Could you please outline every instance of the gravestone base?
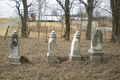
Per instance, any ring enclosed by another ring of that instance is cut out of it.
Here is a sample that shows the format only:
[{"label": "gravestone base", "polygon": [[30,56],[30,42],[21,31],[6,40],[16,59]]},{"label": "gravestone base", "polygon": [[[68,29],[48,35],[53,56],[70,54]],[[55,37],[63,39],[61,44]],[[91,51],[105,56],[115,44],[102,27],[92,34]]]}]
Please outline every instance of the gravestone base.
[{"label": "gravestone base", "polygon": [[71,55],[71,53],[69,54],[69,58],[71,61],[75,61],[80,62],[81,60],[81,56],[79,55]]},{"label": "gravestone base", "polygon": [[21,56],[17,57],[13,57],[9,56],[9,63],[12,64],[20,65],[21,63]]},{"label": "gravestone base", "polygon": [[87,54],[88,55],[89,55],[91,61],[95,61],[102,60],[100,61],[104,60],[104,55],[103,51],[97,51],[89,50]]},{"label": "gravestone base", "polygon": [[58,56],[56,55],[49,55],[49,53],[47,53],[47,57],[46,61],[51,64],[51,63],[55,64],[53,63],[58,63],[59,64]]}]

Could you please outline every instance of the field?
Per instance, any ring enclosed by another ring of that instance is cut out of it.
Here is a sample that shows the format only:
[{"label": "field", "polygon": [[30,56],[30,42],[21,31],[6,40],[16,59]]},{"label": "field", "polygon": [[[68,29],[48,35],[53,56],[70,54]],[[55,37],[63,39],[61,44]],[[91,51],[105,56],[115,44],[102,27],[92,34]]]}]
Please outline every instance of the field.
[{"label": "field", "polygon": [[0,25],[11,22],[17,20],[17,18],[0,18]]},{"label": "field", "polygon": [[[62,39],[65,33],[65,28],[66,30],[65,25],[63,27],[60,22],[42,22],[40,28],[39,32],[40,30],[39,38],[45,39],[46,33],[46,26],[47,28],[47,38],[48,40],[51,31],[54,30],[56,33],[57,38]],[[31,29],[29,37],[36,38],[38,38],[38,33],[37,22],[28,22],[27,32]],[[7,36],[11,36],[13,31],[16,30],[18,31],[19,36],[21,36],[21,27],[20,26],[22,25],[17,24],[15,25],[10,26],[10,28],[9,28]],[[76,31],[79,30],[78,27],[79,26],[71,26],[70,34],[70,38],[71,40],[73,36]],[[0,29],[0,36],[4,36],[7,29],[7,27]],[[82,37],[85,38],[85,36]],[[83,33],[85,33],[84,31]]]},{"label": "field", "polygon": [[48,43],[44,40],[40,38],[19,38],[20,50],[20,55],[21,55],[27,58],[23,60],[22,61],[22,65],[10,65],[8,59],[9,54],[10,50],[10,42],[11,38],[9,37],[8,36],[6,41],[2,40],[4,39],[4,37],[0,37],[0,80],[119,80],[120,78],[120,53],[120,48],[119,50],[120,45],[118,44],[112,43],[108,40],[103,42],[103,50],[105,54],[105,61],[101,62],[90,62],[86,54],[90,47],[90,41],[86,40],[81,40],[81,50],[80,55],[82,56],[82,60],[80,63],[76,62],[69,61],[68,56],[70,52],[71,45],[71,41],[67,41],[59,39],[57,39],[57,46],[58,44],[57,51],[59,58],[60,62],[61,63],[54,66],[51,65],[46,62],[46,55],[48,51]]},{"label": "field", "polygon": [[[63,37],[60,36],[62,32],[62,36],[64,35],[64,31],[65,27],[61,27],[61,25],[59,22],[53,23],[55,22],[45,23],[46,22],[41,23],[40,31],[40,35],[38,39],[37,28],[35,21],[30,23],[28,23],[28,32],[30,28],[32,29],[28,38],[25,38],[19,37],[20,55],[22,55],[22,65],[10,65],[8,59],[9,54],[10,56],[10,45],[11,37],[10,37],[14,29],[15,29],[19,32],[18,33],[20,37],[20,28],[18,24],[11,26],[10,27],[6,40],[4,40],[4,36],[6,29],[6,28],[1,29],[0,32],[1,36],[0,37],[0,80],[119,80],[120,78],[120,48],[119,50],[120,44],[110,42],[110,37],[109,35],[105,41],[105,39],[104,37],[103,44],[103,51],[105,55],[105,60],[101,62],[91,62],[86,54],[90,48],[90,40],[85,40],[85,33],[87,32],[83,31],[81,33],[81,47],[80,54],[82,58],[81,62],[80,63],[76,62],[73,62],[69,60],[68,56],[70,52],[71,46],[71,42],[73,38],[73,36],[76,30],[78,30],[78,27],[76,26],[71,26],[72,29],[71,30],[70,41],[65,41]],[[48,51],[48,42],[45,41],[45,40],[46,26],[47,28],[47,41],[49,38],[50,32],[54,29],[57,35],[57,48],[58,58],[60,61],[60,63],[56,65],[51,65],[46,62],[46,55]]]},{"label": "field", "polygon": [[[40,28],[39,33],[40,31],[39,36],[39,38],[41,38],[45,40],[46,36],[46,30],[47,32],[47,38],[48,40],[51,31],[54,30],[56,32],[57,38],[62,39],[63,39],[63,38],[65,34],[65,28],[66,30],[65,25],[65,23],[63,27],[62,24],[59,22],[39,22],[40,25]],[[34,38],[38,38],[38,29],[37,24],[38,22],[28,22],[27,24],[28,28],[27,26],[27,31],[28,33],[31,28],[31,30],[29,36],[30,37]],[[70,40],[72,40],[74,33],[78,30],[80,30],[81,26],[80,28],[77,26],[81,25],[79,22],[73,21],[73,23],[71,23],[70,30]],[[19,24],[15,24],[17,25],[11,25],[8,31],[8,32],[7,36],[11,36],[13,31],[16,30],[18,31],[19,36],[21,36],[21,25]],[[83,31],[81,31],[81,39],[85,39],[85,33],[86,35],[85,29],[88,27],[85,25],[83,25],[82,28]],[[105,40],[105,38],[106,36],[106,39],[110,39],[111,35],[111,33],[106,31],[107,32],[103,32],[104,36],[103,36]],[[7,27],[0,29],[0,36],[4,36],[7,29]],[[97,27],[99,28],[104,30],[104,27]],[[96,27],[94,26],[92,26],[93,31]],[[47,31],[46,29],[47,27]]]}]

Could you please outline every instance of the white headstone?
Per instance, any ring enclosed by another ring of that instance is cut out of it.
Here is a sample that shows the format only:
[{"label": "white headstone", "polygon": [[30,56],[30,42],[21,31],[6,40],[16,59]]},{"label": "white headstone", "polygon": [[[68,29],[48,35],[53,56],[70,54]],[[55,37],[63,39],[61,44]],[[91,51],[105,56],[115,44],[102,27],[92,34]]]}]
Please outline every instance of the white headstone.
[{"label": "white headstone", "polygon": [[21,64],[21,56],[19,54],[19,46],[18,39],[18,35],[16,30],[14,30],[12,34],[12,37],[10,45],[10,53],[9,60],[10,64]]},{"label": "white headstone", "polygon": [[81,61],[80,50],[80,35],[77,30],[76,33],[74,35],[73,42],[72,40],[71,47],[71,51],[69,55],[70,60],[75,61]]},{"label": "white headstone", "polygon": [[89,52],[88,50],[88,55],[89,55],[91,60],[103,60],[104,54],[102,50],[102,47],[103,35],[101,31],[101,29],[100,31],[97,27],[93,32],[91,40],[91,46]]},{"label": "white headstone", "polygon": [[91,50],[96,51],[101,51],[102,49],[102,45],[103,35],[101,31],[97,28],[93,31],[91,42]]},{"label": "white headstone", "polygon": [[59,63],[59,61],[57,55],[57,47],[56,34],[54,30],[50,33],[50,36],[48,44],[48,50],[47,57],[46,61],[50,63],[55,63],[53,62],[58,63]]}]

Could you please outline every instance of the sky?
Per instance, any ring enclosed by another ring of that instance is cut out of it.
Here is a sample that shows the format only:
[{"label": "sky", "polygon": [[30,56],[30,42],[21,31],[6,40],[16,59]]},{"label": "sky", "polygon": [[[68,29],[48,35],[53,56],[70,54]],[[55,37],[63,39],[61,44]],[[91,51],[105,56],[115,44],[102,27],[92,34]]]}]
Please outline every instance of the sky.
[{"label": "sky", "polygon": [[[9,18],[9,17],[15,16],[15,15],[17,16],[15,12],[15,8],[11,8],[8,4],[13,5],[16,3],[7,0],[0,0],[0,18]],[[9,3],[7,4],[7,3]]]},{"label": "sky", "polygon": [[[0,0],[0,18],[7,18],[14,17],[18,17],[15,11],[17,11],[15,7],[13,6],[15,6],[15,2],[14,1],[4,0]],[[50,0],[51,4],[53,4],[58,3],[54,0]],[[12,7],[11,8],[11,6],[12,6]],[[12,8],[13,7],[15,8]],[[74,11],[75,13],[75,10]],[[47,12],[47,14],[48,14],[48,13]]]},{"label": "sky", "polygon": [[[0,18],[10,18],[10,17],[18,17],[15,11],[16,11],[16,8],[12,8],[13,6],[15,6],[15,2],[12,1],[9,1],[9,0],[0,0]],[[75,9],[73,9],[73,13],[77,13],[78,10],[78,8],[75,7]],[[50,0],[52,4],[57,2],[55,0]],[[12,6],[11,8],[10,6]],[[86,0],[85,0],[86,3]],[[11,5],[9,6],[9,5]],[[9,4],[9,5],[8,4]]]}]

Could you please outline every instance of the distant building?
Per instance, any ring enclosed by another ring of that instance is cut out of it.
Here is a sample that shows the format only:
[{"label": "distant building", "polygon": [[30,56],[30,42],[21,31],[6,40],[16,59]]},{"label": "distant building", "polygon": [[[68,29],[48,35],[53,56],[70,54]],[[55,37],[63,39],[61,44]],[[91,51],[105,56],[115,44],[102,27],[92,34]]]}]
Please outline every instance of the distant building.
[{"label": "distant building", "polygon": [[57,22],[61,20],[62,16],[60,15],[54,16],[56,15],[45,15],[43,16],[42,16],[41,20],[44,21],[57,21]]}]

